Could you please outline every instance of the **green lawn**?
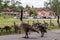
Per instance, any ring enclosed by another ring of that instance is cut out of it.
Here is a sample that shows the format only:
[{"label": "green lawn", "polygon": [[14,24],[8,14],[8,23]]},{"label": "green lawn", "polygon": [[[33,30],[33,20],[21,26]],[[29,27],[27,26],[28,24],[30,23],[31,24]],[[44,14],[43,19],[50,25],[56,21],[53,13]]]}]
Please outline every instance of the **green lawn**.
[{"label": "green lawn", "polygon": [[[18,19],[8,18],[4,19],[3,17],[0,17],[0,28],[2,28],[7,25],[10,26],[12,26],[15,21],[17,25],[19,24],[20,20]],[[52,20],[52,21],[54,24],[54,26],[50,26],[49,24],[48,29],[48,30],[57,29],[58,29],[56,20]],[[3,32],[0,32],[0,35],[5,35],[9,34],[14,34],[14,29],[11,29],[11,33],[10,32],[6,33],[5,29]],[[29,21],[29,25],[30,23],[31,25],[33,21],[37,22],[37,21],[32,19],[30,20]],[[27,23],[28,23],[27,20],[28,22],[28,19],[23,19],[24,22]],[[50,20],[44,20],[49,23],[50,23]],[[39,22],[42,22],[43,24],[43,20],[39,20]]]},{"label": "green lawn", "polygon": [[[7,25],[10,26],[12,26],[15,21],[17,24],[18,25],[20,21],[19,19],[8,18],[4,19],[5,18],[0,18],[0,27],[3,27]],[[54,24],[54,26],[48,26],[48,29],[53,29],[57,28],[57,24],[56,20],[52,20],[52,21]],[[29,20],[29,24],[32,24],[33,21],[38,22],[35,20],[31,20],[33,19]],[[27,23],[28,19],[23,19],[24,22]],[[50,20],[44,20],[49,23],[50,23]],[[40,20],[38,21],[43,23],[43,20]]]},{"label": "green lawn", "polygon": [[[5,15],[0,15],[0,28],[2,28],[7,25],[10,26],[12,26],[15,21],[17,25],[19,24],[20,20],[18,19],[13,19],[14,16]],[[57,29],[58,29],[56,20],[52,20],[52,21],[54,24],[54,26],[50,26],[49,24],[48,29],[48,30]],[[6,35],[10,34],[15,34],[13,27],[11,30],[11,33],[10,32],[6,32],[4,29],[2,33],[0,29],[0,35]],[[29,20],[29,24],[31,25],[33,21],[38,22],[36,20],[30,19],[32,20],[27,19],[23,19],[23,22],[28,23],[27,21]],[[44,20],[48,23],[50,23],[50,20]],[[39,20],[39,22],[43,23],[43,20]],[[4,16],[6,17],[4,20]],[[23,32],[23,28],[21,31]]]}]

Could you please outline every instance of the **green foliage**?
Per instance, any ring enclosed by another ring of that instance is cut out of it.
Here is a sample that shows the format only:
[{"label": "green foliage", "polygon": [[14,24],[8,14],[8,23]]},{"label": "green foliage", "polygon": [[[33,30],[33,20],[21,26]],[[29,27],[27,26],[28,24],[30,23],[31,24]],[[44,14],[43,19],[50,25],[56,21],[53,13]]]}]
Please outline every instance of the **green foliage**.
[{"label": "green foliage", "polygon": [[4,0],[0,0],[0,13],[2,10],[2,1]]},{"label": "green foliage", "polygon": [[[2,28],[7,25],[12,26],[15,21],[17,24],[18,25],[20,21],[19,19],[15,19],[11,18],[12,19],[9,18],[5,19],[0,17],[0,27]],[[57,29],[58,28],[57,24],[57,20],[52,20],[52,21],[54,24],[54,26],[50,26],[50,24],[48,27],[49,30],[53,29]],[[31,25],[33,22],[33,21],[38,22],[35,20],[30,20],[28,18],[28,20],[24,19],[23,18],[23,22],[28,23],[27,21],[29,20],[29,24]],[[44,20],[49,24],[50,23],[50,20]],[[43,20],[39,20],[39,22],[43,23]]]},{"label": "green foliage", "polygon": [[36,16],[37,16],[37,12],[34,8],[33,10],[33,14]]},{"label": "green foliage", "polygon": [[33,11],[31,9],[29,15],[30,13],[30,17],[33,13]]},{"label": "green foliage", "polygon": [[49,2],[45,2],[45,7],[51,8],[55,13],[57,15],[59,15],[60,13],[60,1],[58,0],[49,0]]},{"label": "green foliage", "polygon": [[5,15],[0,13],[0,16],[4,16]]},{"label": "green foliage", "polygon": [[34,9],[30,10],[30,14],[29,12],[30,16],[33,14],[34,14],[34,16],[37,16],[37,11]]},{"label": "green foliage", "polygon": [[5,4],[2,4],[2,7],[5,8],[9,7],[9,5],[10,1],[1,1]]},{"label": "green foliage", "polygon": [[28,5],[27,4],[25,8],[32,8]]},{"label": "green foliage", "polygon": [[[24,7],[20,5],[22,3],[20,1],[16,1],[15,3],[15,1],[5,0],[6,1],[0,0],[0,12],[4,10],[1,9],[6,8],[12,8],[14,12],[15,11],[19,11]],[[10,2],[14,2],[11,4],[10,6]]]},{"label": "green foliage", "polygon": [[22,5],[22,3],[18,1],[17,0],[15,4],[18,6],[20,6],[21,3]]},{"label": "green foliage", "polygon": [[[7,26],[12,26],[15,21],[17,25],[19,24],[20,20],[19,19],[15,19],[11,18],[12,19],[8,18],[6,19],[0,17],[0,28],[4,28],[4,26],[9,25]],[[54,24],[54,26],[49,26],[51,25],[48,26],[48,30],[57,29],[58,29],[57,23],[56,20],[52,20],[52,21]],[[4,29],[3,32],[0,32],[0,35],[6,35],[11,34],[15,34],[14,29],[12,27],[11,32],[8,31],[7,33]],[[29,20],[29,24],[32,25],[33,21],[38,22],[36,20],[32,20],[26,19],[28,20],[24,19],[23,18],[23,22],[28,23],[27,21]],[[48,20],[44,20],[49,24],[51,22]],[[41,20],[38,21],[42,23],[43,23],[43,19]],[[20,30],[23,32],[22,30],[24,29]],[[2,17],[3,17],[3,16],[2,15]]]}]

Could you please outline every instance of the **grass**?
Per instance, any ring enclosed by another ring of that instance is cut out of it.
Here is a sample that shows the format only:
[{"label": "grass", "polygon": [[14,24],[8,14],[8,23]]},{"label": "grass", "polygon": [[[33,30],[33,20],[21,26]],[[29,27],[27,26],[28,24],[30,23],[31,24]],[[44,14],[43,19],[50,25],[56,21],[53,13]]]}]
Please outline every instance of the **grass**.
[{"label": "grass", "polygon": [[[19,19],[8,18],[4,19],[5,18],[0,18],[0,27],[2,28],[7,25],[10,26],[12,26],[15,21],[17,24],[18,25],[20,21]],[[52,20],[52,21],[54,24],[54,26],[48,26],[48,29],[53,29],[57,28],[57,24],[56,20]],[[33,21],[38,22],[35,20],[29,20],[29,24],[32,24]],[[28,19],[26,20],[27,19],[23,19],[24,22],[27,23]],[[48,23],[50,23],[50,20],[44,20]],[[40,20],[38,21],[43,23],[43,20]]]},{"label": "grass", "polygon": [[[19,24],[20,20],[18,19],[9,18],[5,18],[5,20],[1,15],[0,20],[0,28],[2,28],[7,25],[10,26],[12,26],[15,21],[17,25]],[[50,26],[49,24],[48,29],[48,30],[57,29],[58,29],[57,24],[57,20],[52,20],[52,21],[54,24],[54,26]],[[11,29],[11,33],[9,32],[6,33],[5,30],[2,32],[0,32],[0,35],[13,34],[14,34],[14,29]],[[31,25],[33,21],[38,22],[35,20],[31,20],[33,19],[30,20],[28,19],[23,19],[23,22],[27,23],[27,21],[29,20],[29,25],[30,23]],[[44,20],[48,23],[50,23],[50,20]],[[41,20],[38,21],[43,23],[43,19]]]}]

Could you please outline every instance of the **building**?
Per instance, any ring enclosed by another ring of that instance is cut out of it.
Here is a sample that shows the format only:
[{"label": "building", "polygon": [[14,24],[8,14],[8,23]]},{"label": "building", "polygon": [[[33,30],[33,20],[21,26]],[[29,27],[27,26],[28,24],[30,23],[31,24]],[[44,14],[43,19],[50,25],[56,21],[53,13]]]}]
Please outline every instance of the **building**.
[{"label": "building", "polygon": [[[24,10],[24,15],[25,13],[28,17],[29,15],[30,10],[35,9],[37,10],[38,14],[37,16],[39,17],[43,17],[47,18],[50,17],[54,17],[55,15],[55,14],[51,9],[47,8],[28,8]],[[32,15],[33,15],[33,14],[32,13]]]},{"label": "building", "polygon": [[[35,9],[37,12],[38,13],[37,18],[44,18],[55,17],[55,13],[53,12],[54,11],[48,8],[27,8],[23,10],[23,17],[29,17],[30,16],[29,12],[30,14],[30,10]],[[3,10],[5,11],[1,12],[5,14],[5,15],[9,15],[20,16],[21,14],[21,13],[17,11],[13,11],[13,9],[11,8],[4,8]],[[33,16],[34,16],[34,14],[30,15]]]},{"label": "building", "polygon": [[4,8],[2,13],[6,15],[12,15],[16,16],[19,15],[19,11],[13,11],[13,9],[11,8]]}]

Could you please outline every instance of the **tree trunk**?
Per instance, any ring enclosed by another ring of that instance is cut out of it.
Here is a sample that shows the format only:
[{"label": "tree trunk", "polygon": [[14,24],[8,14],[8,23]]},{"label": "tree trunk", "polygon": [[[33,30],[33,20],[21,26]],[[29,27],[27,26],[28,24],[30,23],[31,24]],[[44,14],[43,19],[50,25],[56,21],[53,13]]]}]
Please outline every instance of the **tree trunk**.
[{"label": "tree trunk", "polygon": [[59,25],[59,16],[56,17],[58,17],[57,22]]},{"label": "tree trunk", "polygon": [[22,18],[23,20],[23,9],[21,9],[21,15],[20,20],[23,21]]}]

